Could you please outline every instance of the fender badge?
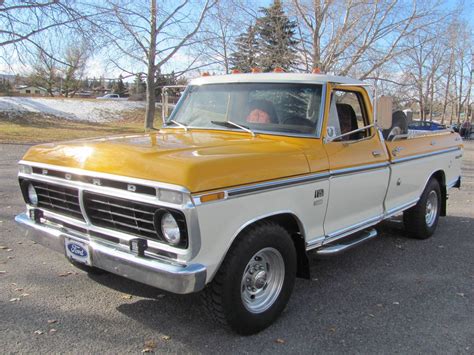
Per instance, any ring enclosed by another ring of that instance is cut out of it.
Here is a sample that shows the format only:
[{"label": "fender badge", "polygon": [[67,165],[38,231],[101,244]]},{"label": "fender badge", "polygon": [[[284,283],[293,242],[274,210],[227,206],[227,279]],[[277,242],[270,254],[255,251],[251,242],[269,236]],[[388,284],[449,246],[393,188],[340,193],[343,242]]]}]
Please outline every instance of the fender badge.
[{"label": "fender badge", "polygon": [[314,198],[322,198],[324,195],[324,189],[319,189],[315,191]]}]

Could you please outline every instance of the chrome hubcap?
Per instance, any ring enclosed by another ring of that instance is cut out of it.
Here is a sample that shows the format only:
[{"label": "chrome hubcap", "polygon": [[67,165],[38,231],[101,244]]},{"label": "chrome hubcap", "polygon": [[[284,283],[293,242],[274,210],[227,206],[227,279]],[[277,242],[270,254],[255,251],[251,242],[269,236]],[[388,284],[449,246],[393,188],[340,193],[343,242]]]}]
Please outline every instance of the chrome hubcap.
[{"label": "chrome hubcap", "polygon": [[435,221],[437,216],[438,206],[438,197],[436,192],[435,191],[431,191],[428,196],[426,204],[426,208],[425,219],[427,226],[430,227],[434,224]]},{"label": "chrome hubcap", "polygon": [[246,266],[243,275],[241,283],[241,298],[246,309],[252,313],[262,313],[272,306],[280,294],[283,285],[285,274],[285,267],[283,258],[279,251],[274,248],[264,248],[255,254],[250,260]]}]

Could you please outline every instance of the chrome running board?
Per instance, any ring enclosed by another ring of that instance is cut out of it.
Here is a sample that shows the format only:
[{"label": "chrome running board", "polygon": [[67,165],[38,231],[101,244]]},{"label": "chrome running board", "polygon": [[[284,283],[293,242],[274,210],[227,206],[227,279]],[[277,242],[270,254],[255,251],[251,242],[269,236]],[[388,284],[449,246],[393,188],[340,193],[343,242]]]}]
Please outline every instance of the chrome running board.
[{"label": "chrome running board", "polygon": [[342,253],[343,252],[364,242],[376,237],[378,235],[376,229],[368,229],[343,239],[338,243],[329,244],[321,247],[316,250],[316,254],[322,256],[330,256]]}]

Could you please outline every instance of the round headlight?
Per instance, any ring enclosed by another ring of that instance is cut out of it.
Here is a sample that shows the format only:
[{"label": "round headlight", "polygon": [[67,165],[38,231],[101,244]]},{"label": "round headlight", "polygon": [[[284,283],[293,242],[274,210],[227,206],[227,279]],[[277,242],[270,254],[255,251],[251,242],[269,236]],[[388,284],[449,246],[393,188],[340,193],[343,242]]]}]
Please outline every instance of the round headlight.
[{"label": "round headlight", "polygon": [[161,228],[162,234],[165,238],[167,242],[173,245],[178,245],[181,239],[180,230],[178,224],[176,220],[171,213],[167,212],[162,215],[161,220]]},{"label": "round headlight", "polygon": [[35,206],[38,204],[38,196],[34,187],[31,183],[29,184],[28,185],[27,191],[28,195],[28,199],[31,204]]}]

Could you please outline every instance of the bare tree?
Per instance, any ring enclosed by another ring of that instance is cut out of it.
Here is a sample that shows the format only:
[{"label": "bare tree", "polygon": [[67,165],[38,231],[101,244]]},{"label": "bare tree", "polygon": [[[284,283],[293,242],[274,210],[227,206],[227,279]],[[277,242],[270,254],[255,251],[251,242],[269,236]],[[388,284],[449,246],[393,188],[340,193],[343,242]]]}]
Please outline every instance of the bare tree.
[{"label": "bare tree", "polygon": [[[93,52],[91,46],[85,41],[69,43],[62,43],[59,41],[52,41],[56,47],[55,59],[48,55],[44,49],[38,49],[37,53],[31,60],[33,70],[30,76],[30,81],[33,85],[37,85],[45,88],[50,96],[54,96],[56,90],[68,97],[73,97],[81,87],[85,74],[87,63]],[[43,42],[42,47],[46,49],[49,47]]]},{"label": "bare tree", "polygon": [[413,91],[411,94],[419,106],[421,120],[426,120],[428,111],[429,111],[431,120],[433,116],[433,110],[435,99],[435,94],[438,88],[438,82],[440,78],[440,70],[441,66],[445,60],[445,48],[439,40],[439,36],[443,31],[436,31],[435,33],[421,32],[416,35],[411,36],[408,43],[410,48],[405,52],[403,57],[399,61],[400,65],[405,77],[404,81],[411,85]]},{"label": "bare tree", "polygon": [[55,31],[57,36],[64,35],[73,31],[86,32],[85,25],[92,25],[95,16],[99,16],[102,14],[96,11],[90,12],[90,7],[72,0],[30,0],[28,1],[16,0],[10,1],[0,1],[0,49],[2,49],[3,58],[8,60],[8,54],[15,53],[18,58],[23,59],[23,55],[32,52],[32,49],[41,51],[43,56],[48,56],[53,59],[58,60],[55,55],[55,51],[47,51],[42,44],[42,40],[46,37],[52,36]]},{"label": "bare tree", "polygon": [[[156,95],[155,91],[157,78],[162,72],[165,65],[177,55],[180,50],[195,43],[192,39],[200,28],[210,8],[214,6],[217,0],[204,0],[197,3],[190,0],[182,0],[179,4],[165,1],[158,6],[156,0],[143,0],[141,1],[109,1],[107,5],[113,15],[105,20],[102,27],[110,41],[111,59],[112,64],[129,75],[142,75],[146,77],[146,106],[145,129],[153,128],[155,112]],[[185,71],[190,68],[196,63],[197,59],[187,61],[187,67],[182,70]],[[196,15],[196,6],[199,6],[199,13]],[[98,11],[105,11],[100,7]]]},{"label": "bare tree", "polygon": [[258,16],[258,7],[255,6],[255,1],[247,0],[219,0],[210,10],[208,16],[204,21],[200,32],[196,38],[198,42],[193,48],[192,53],[200,58],[200,63],[209,70],[221,72],[228,74],[232,68],[232,54],[236,49],[236,41],[241,33],[250,26],[253,26]]},{"label": "bare tree", "polygon": [[470,42],[470,36],[465,27],[461,31],[459,39],[460,43],[458,49],[457,60],[457,71],[459,83],[459,90],[457,93],[457,104],[456,108],[457,118],[457,123],[461,123],[461,116],[464,112],[466,121],[467,117],[468,108],[465,104],[469,101],[472,83],[472,64],[472,57],[473,55],[472,46],[465,45]]},{"label": "bare tree", "polygon": [[291,7],[299,22],[302,46],[302,61],[307,67],[318,68],[325,72],[332,72],[342,75],[350,74],[363,79],[368,78],[375,71],[401,53],[407,48],[402,45],[406,38],[428,25],[433,23],[433,15],[438,5],[432,4],[422,6],[415,0],[410,7],[403,0],[350,0],[342,2],[331,0],[291,0]]},{"label": "bare tree", "polygon": [[44,51],[38,48],[37,53],[38,54],[34,57],[33,72],[30,78],[32,84],[37,86],[44,87],[47,91],[50,96],[54,96],[54,91],[59,80],[60,75],[57,61],[46,55]]},{"label": "bare tree", "polygon": [[91,53],[87,44],[83,42],[82,44],[71,46],[66,49],[65,57],[64,61],[67,65],[64,65],[63,74],[63,82],[62,89],[65,97],[73,97],[79,89],[82,81],[84,77],[86,65]]}]

